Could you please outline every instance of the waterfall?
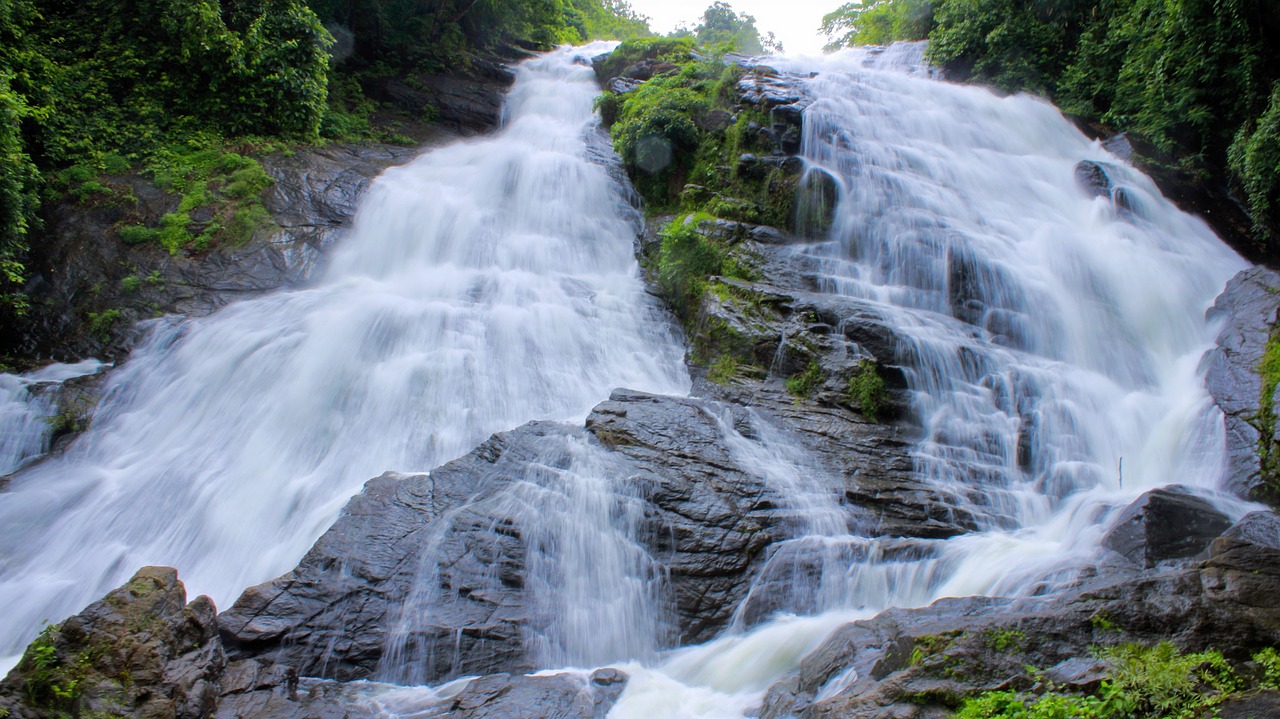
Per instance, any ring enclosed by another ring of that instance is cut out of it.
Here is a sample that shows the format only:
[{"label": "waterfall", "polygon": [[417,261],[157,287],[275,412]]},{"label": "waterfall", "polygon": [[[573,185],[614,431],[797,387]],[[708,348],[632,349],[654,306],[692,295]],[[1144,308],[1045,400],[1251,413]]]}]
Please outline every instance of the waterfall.
[{"label": "waterfall", "polygon": [[[905,368],[913,415],[924,431],[912,454],[917,474],[977,520],[977,531],[945,540],[876,539],[833,530],[829,522],[810,522],[805,535],[778,544],[755,584],[788,586],[791,602],[773,620],[744,629],[742,622],[714,642],[676,651],[659,663],[629,664],[633,679],[610,717],[739,717],[757,705],[765,689],[838,625],[895,606],[921,606],[943,596],[1026,594],[1054,589],[1100,555],[1099,543],[1109,519],[1141,493],[1173,482],[1200,488],[1233,517],[1243,515],[1245,504],[1215,492],[1226,469],[1222,415],[1205,392],[1201,360],[1217,333],[1204,314],[1229,278],[1247,265],[1200,221],[1175,209],[1148,179],[1078,132],[1051,104],[1029,96],[999,97],[984,89],[940,82],[923,62],[923,44],[846,51],[830,58],[774,59],[770,64],[805,75],[812,104],[805,112],[803,151],[811,172],[830,172],[841,188],[830,236],[797,250],[797,263],[808,270],[821,291],[869,302],[899,336],[897,355],[878,360]],[[1080,160],[1101,162],[1128,202],[1088,196],[1073,179]],[[815,481],[802,458],[772,451],[768,472]],[[791,495],[812,515],[813,490]],[[845,675],[823,690],[828,697],[854,679]],[[751,596],[738,613],[752,615]]]},{"label": "waterfall", "polygon": [[[528,549],[524,576],[534,607],[523,638],[530,657],[547,668],[617,662],[632,677],[610,717],[744,717],[766,689],[844,622],[949,596],[1051,592],[1097,558],[1107,521],[1143,491],[1174,482],[1199,488],[1235,517],[1245,505],[1214,494],[1225,466],[1222,416],[1204,390],[1202,358],[1217,332],[1204,313],[1228,279],[1246,265],[1200,221],[1176,210],[1148,179],[1111,155],[1041,100],[941,82],[924,66],[920,44],[775,63],[808,77],[803,151],[810,171],[830,173],[840,188],[830,235],[795,249],[794,263],[824,292],[871,305],[899,337],[894,356],[876,359],[902,368],[920,437],[911,454],[916,474],[977,524],[974,532],[947,539],[879,538],[838,502],[839,484],[787,433],[753,410],[716,419],[728,453],[781,498],[782,531],[728,631],[706,644],[663,651],[672,634],[662,565],[636,540],[645,510],[605,448],[570,434],[546,439],[528,473],[483,501],[500,505],[485,516],[510,518]],[[579,420],[615,386],[682,395],[689,390],[678,339],[643,288],[632,252],[637,218],[605,167],[591,160],[593,76],[573,49],[523,62],[498,135],[437,150],[380,178],[363,203],[353,230],[313,286],[242,302],[204,319],[163,321],[111,380],[92,428],[65,453],[19,473],[0,501],[0,636],[11,654],[47,619],[66,616],[147,562],[176,565],[191,588],[219,600],[291,566],[365,479],[389,469],[425,470],[467,451],[488,434],[533,419]],[[411,683],[426,675],[414,636],[443,607],[432,574],[441,562],[429,551],[418,561],[418,588],[393,618],[379,678]],[[1127,202],[1091,196],[1076,185],[1074,166],[1083,159],[1104,164]],[[412,715],[424,702],[458,690],[457,684],[435,689],[377,689],[389,714]],[[828,697],[856,678],[846,671],[822,691]]]},{"label": "waterfall", "polygon": [[[143,564],[175,565],[191,593],[209,593],[224,608],[242,589],[290,569],[367,479],[388,470],[424,471],[465,453],[492,433],[535,419],[581,420],[617,386],[684,395],[690,386],[678,337],[641,282],[633,248],[640,221],[624,189],[599,161],[592,104],[598,88],[586,58],[610,47],[561,50],[520,64],[499,133],[433,151],[380,177],[363,200],[352,228],[313,285],[233,304],[207,319],[162,321],[110,380],[91,429],[66,452],[17,475],[0,499],[0,655],[17,654],[45,620],[59,621],[117,585]],[[567,642],[551,627],[550,657]],[[574,495],[590,502],[587,488]]]}]

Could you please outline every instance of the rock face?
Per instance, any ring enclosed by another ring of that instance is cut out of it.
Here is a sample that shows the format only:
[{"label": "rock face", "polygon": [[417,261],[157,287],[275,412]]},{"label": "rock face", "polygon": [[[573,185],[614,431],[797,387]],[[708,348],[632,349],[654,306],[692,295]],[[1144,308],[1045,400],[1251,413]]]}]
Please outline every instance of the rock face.
[{"label": "rock face", "polygon": [[1264,397],[1264,385],[1260,369],[1267,345],[1280,318],[1280,274],[1260,266],[1242,272],[1231,280],[1210,311],[1210,316],[1225,323],[1217,339],[1217,346],[1208,356],[1207,389],[1224,414],[1228,457],[1228,487],[1239,495],[1258,500],[1275,502],[1280,473],[1270,463],[1278,442],[1275,423],[1277,400],[1274,393]]},{"label": "rock face", "polygon": [[407,709],[415,716],[472,719],[603,719],[625,687],[627,675],[615,669],[602,669],[588,676],[569,674],[531,677],[504,674],[477,678],[451,695],[370,685],[352,686],[313,680],[301,682],[293,667],[250,660],[229,662],[218,634],[215,608],[207,596],[189,602],[174,569],[149,566],[137,572],[129,582],[57,626],[51,627],[30,647],[17,667],[0,684],[0,714],[19,719],[50,719],[69,716],[96,716],[186,719],[371,719]]},{"label": "rock face", "polygon": [[[46,228],[29,265],[33,273],[28,286],[33,308],[21,326],[9,328],[1,339],[7,352],[22,356],[64,358],[120,356],[128,351],[140,336],[134,323],[165,313],[195,316],[207,314],[233,301],[305,280],[353,214],[356,203],[374,177],[391,165],[406,162],[421,150],[401,146],[332,146],[265,158],[263,164],[275,182],[263,200],[280,230],[238,247],[221,247],[200,254],[171,254],[154,243],[128,246],[116,238],[113,228],[126,218],[126,206],[63,204],[51,206]],[[177,207],[178,198],[160,190],[140,176],[120,178],[138,199],[138,206],[129,210],[150,223]],[[107,312],[118,312],[108,328],[93,326],[92,317]]]},{"label": "rock face", "polygon": [[683,644],[707,639],[725,626],[747,589],[761,551],[786,531],[782,511],[788,500],[726,446],[725,425],[749,425],[751,419],[717,403],[620,391],[592,412],[584,429],[538,422],[496,436],[469,455],[425,475],[388,475],[371,481],[293,573],[247,591],[219,620],[234,654],[294,665],[303,673],[345,680],[370,677],[378,667],[401,609],[424,592],[430,596],[431,619],[413,631],[396,663],[417,664],[417,680],[434,681],[469,674],[531,670],[534,659],[524,649],[529,632],[551,620],[528,587],[527,549],[528,505],[511,501],[521,482],[542,482],[542,466],[568,470],[573,459],[566,444],[589,442],[602,455],[610,476],[618,478],[645,503],[644,520],[636,535],[651,557],[663,557],[676,640]]},{"label": "rock face", "polygon": [[437,717],[453,717],[459,719],[604,719],[623,690],[627,677],[617,669],[601,669],[586,677],[564,674],[548,676],[511,676],[503,673],[474,680],[457,696],[431,710],[417,715],[426,719]]},{"label": "rock face", "polygon": [[215,608],[206,596],[186,604],[185,592],[173,569],[152,567],[141,569],[128,583],[46,633],[29,647],[21,662],[0,685],[0,704],[17,717],[39,717],[96,712],[111,716],[196,718],[210,716],[217,703],[219,678],[227,663],[218,637]]},{"label": "rock face", "polygon": [[1190,557],[1204,550],[1217,537],[1232,526],[1230,520],[1207,501],[1186,488],[1175,485],[1150,491],[1141,496],[1123,511],[1103,539],[1103,546],[1118,553],[1134,563],[1150,568],[1162,561]]}]

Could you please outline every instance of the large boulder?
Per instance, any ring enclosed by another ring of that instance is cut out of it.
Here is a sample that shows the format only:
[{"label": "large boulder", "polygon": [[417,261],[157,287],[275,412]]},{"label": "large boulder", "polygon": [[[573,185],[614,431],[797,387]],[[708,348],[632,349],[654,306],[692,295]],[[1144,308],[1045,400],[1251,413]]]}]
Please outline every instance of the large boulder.
[{"label": "large boulder", "polygon": [[201,719],[211,716],[217,705],[220,676],[227,663],[219,641],[214,604],[204,595],[188,603],[175,569],[150,566],[139,571],[130,581],[61,624],[49,627],[27,650],[19,664],[0,684],[0,708],[7,709],[9,716],[37,718],[87,714],[127,717],[173,717],[177,719]]},{"label": "large boulder", "polygon": [[1277,406],[1275,395],[1263,397],[1264,383],[1259,371],[1267,344],[1272,335],[1280,313],[1280,274],[1261,265],[1239,273],[1230,280],[1210,311],[1210,317],[1223,323],[1214,349],[1208,355],[1207,389],[1224,415],[1228,457],[1227,486],[1242,497],[1264,501],[1276,501],[1276,488],[1280,480],[1274,469],[1263,462],[1279,444],[1275,422]]},{"label": "large boulder", "polygon": [[1146,492],[1123,510],[1110,527],[1102,542],[1103,546],[1120,554],[1132,562],[1150,568],[1162,561],[1192,557],[1207,548],[1212,541],[1232,526],[1230,520],[1210,503],[1187,488],[1175,485]]}]

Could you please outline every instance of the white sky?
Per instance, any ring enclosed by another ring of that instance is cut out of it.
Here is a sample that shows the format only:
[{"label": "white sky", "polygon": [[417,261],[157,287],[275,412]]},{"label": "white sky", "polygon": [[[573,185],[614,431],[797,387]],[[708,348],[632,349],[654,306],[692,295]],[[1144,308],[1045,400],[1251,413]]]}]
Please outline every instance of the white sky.
[{"label": "white sky", "polygon": [[[845,0],[726,0],[736,12],[750,14],[756,18],[756,24],[762,33],[771,31],[775,33],[788,54],[819,54],[826,38],[818,34],[817,30],[823,16],[840,6]],[[651,17],[650,26],[656,32],[665,34],[680,24],[695,26],[703,11],[712,4],[713,0],[630,0],[630,4],[636,12]]]}]

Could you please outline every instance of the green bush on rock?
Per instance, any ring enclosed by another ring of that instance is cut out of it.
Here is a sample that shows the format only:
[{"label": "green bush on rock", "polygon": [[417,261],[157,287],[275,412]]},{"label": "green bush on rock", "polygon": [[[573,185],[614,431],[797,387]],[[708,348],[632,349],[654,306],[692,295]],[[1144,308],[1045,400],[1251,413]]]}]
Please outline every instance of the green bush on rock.
[{"label": "green bush on rock", "polygon": [[1097,655],[1109,669],[1096,694],[1065,693],[1051,684],[1041,684],[1042,692],[1035,694],[1004,690],[986,692],[966,699],[955,715],[956,719],[1199,719],[1216,715],[1218,706],[1228,699],[1258,688],[1273,688],[1280,685],[1280,660],[1273,647],[1254,654],[1253,661],[1264,669],[1261,676],[1250,681],[1238,673],[1219,652],[1210,650],[1192,653],[1181,652],[1169,641],[1152,646],[1125,644],[1099,650]]}]

